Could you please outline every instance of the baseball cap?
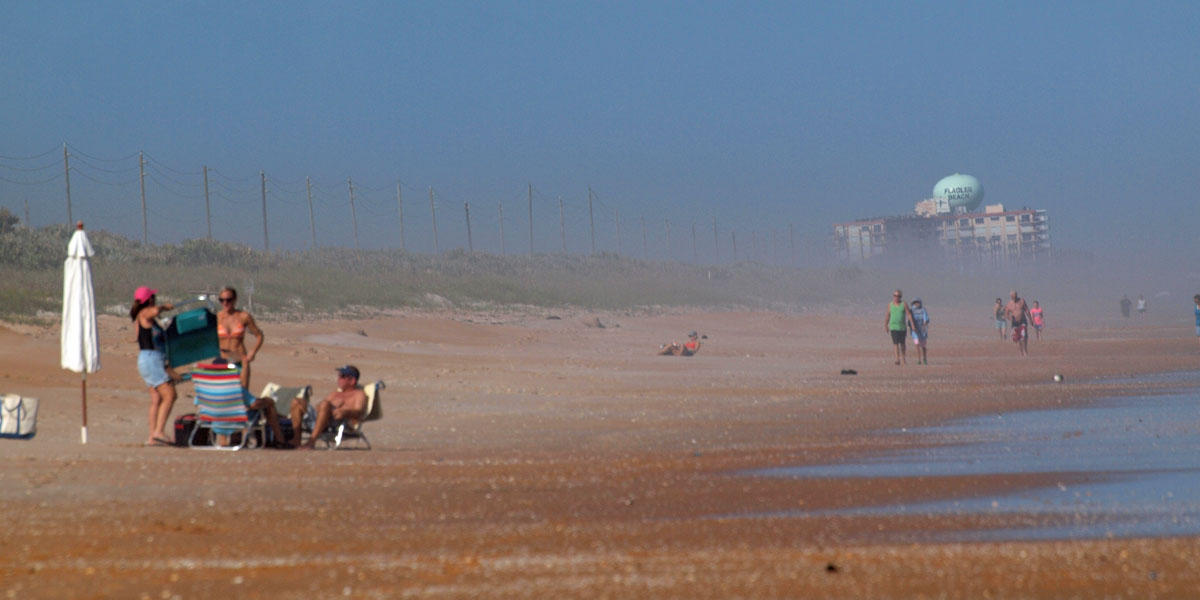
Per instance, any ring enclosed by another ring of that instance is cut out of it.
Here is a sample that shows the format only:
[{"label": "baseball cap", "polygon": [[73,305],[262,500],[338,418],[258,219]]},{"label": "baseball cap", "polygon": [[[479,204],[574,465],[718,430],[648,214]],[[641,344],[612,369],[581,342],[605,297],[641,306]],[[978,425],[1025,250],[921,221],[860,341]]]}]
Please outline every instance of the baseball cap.
[{"label": "baseball cap", "polygon": [[134,295],[135,302],[145,302],[156,295],[157,290],[144,286],[136,288]]},{"label": "baseball cap", "polygon": [[352,377],[356,379],[360,378],[360,372],[355,366],[351,365],[346,365],[336,369],[336,372],[341,376],[348,377]]}]

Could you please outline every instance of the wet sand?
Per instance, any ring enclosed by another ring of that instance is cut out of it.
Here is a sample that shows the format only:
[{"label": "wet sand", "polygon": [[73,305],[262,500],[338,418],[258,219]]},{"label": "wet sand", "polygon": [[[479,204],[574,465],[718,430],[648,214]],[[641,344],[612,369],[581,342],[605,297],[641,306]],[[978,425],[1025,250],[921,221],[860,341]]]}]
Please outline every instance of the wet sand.
[{"label": "wet sand", "polygon": [[[88,377],[89,445],[79,445],[79,375],[59,370],[57,329],[10,324],[0,329],[0,390],[41,397],[38,437],[28,442],[0,440],[0,493],[11,525],[0,558],[0,590],[12,597],[163,598],[232,594],[248,597],[915,597],[1187,597],[1200,587],[1200,545],[1188,537],[1081,541],[935,543],[919,534],[1034,523],[1023,515],[743,517],[1002,494],[1070,479],[1070,473],[799,480],[743,475],[749,469],[832,463],[921,444],[917,437],[894,432],[965,416],[1048,406],[1086,405],[1091,398],[1145,392],[1156,385],[1095,378],[1198,368],[1200,350],[1187,321],[1086,319],[1056,321],[1026,359],[988,328],[988,308],[935,310],[929,366],[893,366],[880,307],[838,307],[797,314],[762,312],[590,313],[555,311],[395,314],[373,320],[278,323],[259,317],[268,337],[251,386],[313,384],[319,395],[331,391],[334,365],[357,364],[367,380],[385,380],[384,418],[366,429],[376,449],[368,452],[247,451],[229,454],[144,447],[147,395],[136,373],[131,329],[119,316],[102,318],[103,370]],[[680,341],[693,328],[708,337],[695,358],[654,356],[660,342]],[[185,396],[173,414],[188,412]]]}]

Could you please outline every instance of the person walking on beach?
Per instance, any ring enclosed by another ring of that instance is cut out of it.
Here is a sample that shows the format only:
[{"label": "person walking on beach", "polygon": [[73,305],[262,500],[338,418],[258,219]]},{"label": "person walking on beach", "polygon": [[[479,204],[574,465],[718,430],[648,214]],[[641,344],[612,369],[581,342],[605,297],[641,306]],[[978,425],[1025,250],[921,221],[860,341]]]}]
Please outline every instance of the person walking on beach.
[{"label": "person walking on beach", "polygon": [[892,301],[889,303],[885,326],[891,337],[895,350],[895,365],[906,364],[906,348],[907,322],[911,321],[911,312],[908,306],[902,300],[902,291],[898,289],[893,292]]},{"label": "person walking on beach", "polygon": [[1029,309],[1024,299],[1019,297],[1017,291],[1013,290],[1010,294],[1010,301],[1005,308],[1005,313],[1012,330],[1012,340],[1018,345],[1020,356],[1027,356],[1028,350],[1027,325],[1029,321]]},{"label": "person walking on beach", "polygon": [[928,365],[927,356],[927,342],[929,331],[930,318],[921,300],[918,298],[912,301],[909,311],[910,317],[910,324],[914,345],[918,351],[918,359],[917,364]]},{"label": "person walking on beach", "polygon": [[1147,307],[1146,302],[1143,295],[1139,294],[1139,296],[1136,305],[1136,309],[1139,316],[1144,316]]},{"label": "person walking on beach", "polygon": [[[217,295],[222,307],[217,314],[217,333],[222,358],[241,367],[241,383],[243,388],[249,389],[251,369],[250,365],[263,345],[265,340],[263,332],[257,325],[251,314],[236,307],[237,291],[231,287],[226,287]],[[254,335],[256,339],[253,349],[247,351],[245,343],[245,335],[247,331]]]},{"label": "person walking on beach", "polygon": [[1121,312],[1123,317],[1128,318],[1130,315],[1130,311],[1132,303],[1126,294],[1120,301],[1120,306]]},{"label": "person walking on beach", "polygon": [[173,304],[157,305],[156,290],[143,286],[135,290],[130,316],[135,325],[136,332],[135,339],[139,349],[137,364],[139,373],[150,392],[150,402],[148,418],[149,434],[144,446],[173,446],[173,441],[166,436],[165,427],[176,397],[174,383],[165,368],[166,358],[163,349],[163,331],[155,319],[163,312],[173,310]]},{"label": "person walking on beach", "polygon": [[1029,311],[1035,332],[1036,340],[1040,341],[1041,333],[1044,326],[1044,312],[1037,300],[1033,301],[1033,306]]},{"label": "person walking on beach", "polygon": [[1005,316],[1005,308],[1002,299],[998,297],[995,301],[994,308],[994,324],[999,333],[1000,340],[1003,341],[1006,339],[1006,328],[1007,322]]}]

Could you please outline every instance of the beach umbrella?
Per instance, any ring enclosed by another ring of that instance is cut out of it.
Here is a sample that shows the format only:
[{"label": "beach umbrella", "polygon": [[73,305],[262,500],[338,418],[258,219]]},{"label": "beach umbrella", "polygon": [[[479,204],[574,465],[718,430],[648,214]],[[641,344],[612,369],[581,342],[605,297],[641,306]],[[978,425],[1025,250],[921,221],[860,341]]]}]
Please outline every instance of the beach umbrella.
[{"label": "beach umbrella", "polygon": [[64,267],[63,304],[61,335],[61,368],[81,373],[82,413],[81,443],[87,444],[87,410],[86,379],[87,373],[100,370],[99,345],[96,320],[95,304],[89,260],[94,253],[83,228],[83,223],[79,222],[68,246],[68,253]]}]

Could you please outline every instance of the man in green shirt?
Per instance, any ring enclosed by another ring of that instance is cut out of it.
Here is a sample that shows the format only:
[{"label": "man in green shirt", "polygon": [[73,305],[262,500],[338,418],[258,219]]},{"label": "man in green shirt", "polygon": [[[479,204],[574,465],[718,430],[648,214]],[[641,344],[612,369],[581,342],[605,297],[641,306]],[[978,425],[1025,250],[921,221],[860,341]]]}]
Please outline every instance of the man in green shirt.
[{"label": "man in green shirt", "polygon": [[895,350],[895,365],[907,364],[905,354],[906,348],[907,323],[912,317],[909,307],[902,301],[902,291],[898,289],[893,292],[892,300],[889,304],[885,325],[891,337]]}]

